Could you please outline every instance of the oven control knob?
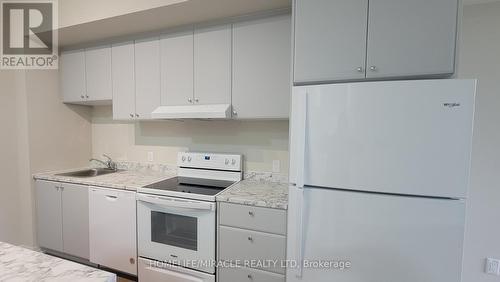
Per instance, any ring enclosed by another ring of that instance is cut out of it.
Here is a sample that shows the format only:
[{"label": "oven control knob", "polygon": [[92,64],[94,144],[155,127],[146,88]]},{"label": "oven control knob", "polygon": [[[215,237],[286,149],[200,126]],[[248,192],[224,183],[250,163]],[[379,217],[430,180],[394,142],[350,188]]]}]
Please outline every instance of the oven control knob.
[{"label": "oven control knob", "polygon": [[186,158],[185,156],[182,156],[182,162],[185,162]]},{"label": "oven control knob", "polygon": [[229,159],[225,159],[225,165],[228,165],[229,163]]},{"label": "oven control knob", "polygon": [[190,156],[187,158],[188,162],[191,162],[192,158]]}]

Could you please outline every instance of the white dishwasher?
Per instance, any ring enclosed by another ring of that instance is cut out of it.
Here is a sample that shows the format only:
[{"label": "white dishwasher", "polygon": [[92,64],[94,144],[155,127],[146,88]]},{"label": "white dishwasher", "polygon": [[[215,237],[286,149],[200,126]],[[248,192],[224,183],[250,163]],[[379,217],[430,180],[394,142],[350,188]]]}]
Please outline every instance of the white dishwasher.
[{"label": "white dishwasher", "polygon": [[89,188],[89,222],[90,236],[89,240],[90,248],[90,261],[97,264],[116,270],[133,275],[137,275],[137,258],[136,235],[136,192],[95,187]]}]

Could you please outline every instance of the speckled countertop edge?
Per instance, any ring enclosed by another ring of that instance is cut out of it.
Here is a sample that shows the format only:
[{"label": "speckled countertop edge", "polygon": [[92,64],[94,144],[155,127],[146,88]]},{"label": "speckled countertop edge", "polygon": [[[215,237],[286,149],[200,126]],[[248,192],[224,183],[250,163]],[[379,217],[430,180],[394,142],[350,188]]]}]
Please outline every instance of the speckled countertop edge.
[{"label": "speckled countertop edge", "polygon": [[288,206],[288,184],[280,182],[271,182],[265,179],[253,177],[235,184],[216,196],[217,202],[225,202],[260,207],[280,209],[287,210]]},{"label": "speckled countertop edge", "polygon": [[0,242],[0,281],[22,281],[31,282],[46,281],[57,282],[70,281],[103,282],[112,282],[116,281],[116,274],[94,268],[59,258],[21,247],[16,246],[6,243]]},{"label": "speckled countertop edge", "polygon": [[89,169],[89,167],[85,168],[69,169],[68,170],[48,172],[34,174],[33,178],[37,180],[43,180],[61,182],[67,183],[102,187],[136,191],[138,188],[176,176],[176,172],[174,171],[163,172],[148,170],[121,170],[115,173],[86,178],[63,176],[57,174]]}]

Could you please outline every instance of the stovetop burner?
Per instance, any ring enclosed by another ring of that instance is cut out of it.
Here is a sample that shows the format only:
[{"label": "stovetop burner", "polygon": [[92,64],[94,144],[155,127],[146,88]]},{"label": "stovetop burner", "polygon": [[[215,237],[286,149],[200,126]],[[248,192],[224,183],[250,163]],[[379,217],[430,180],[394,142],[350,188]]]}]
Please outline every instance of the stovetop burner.
[{"label": "stovetop burner", "polygon": [[165,180],[149,185],[145,186],[144,188],[166,191],[170,191],[188,193],[206,195],[212,196],[217,194],[226,188],[230,186],[236,182],[231,181],[227,181],[210,179],[194,178],[184,177],[174,177],[169,179]]}]

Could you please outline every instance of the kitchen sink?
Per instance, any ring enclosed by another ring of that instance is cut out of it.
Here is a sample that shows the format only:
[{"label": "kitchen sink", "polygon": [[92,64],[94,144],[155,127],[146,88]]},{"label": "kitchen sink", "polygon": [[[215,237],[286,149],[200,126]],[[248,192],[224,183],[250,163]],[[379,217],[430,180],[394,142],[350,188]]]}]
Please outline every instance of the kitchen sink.
[{"label": "kitchen sink", "polygon": [[108,174],[117,172],[118,170],[111,169],[105,168],[97,168],[93,169],[89,169],[65,173],[57,174],[57,176],[79,177],[83,178],[88,177],[93,177]]}]

